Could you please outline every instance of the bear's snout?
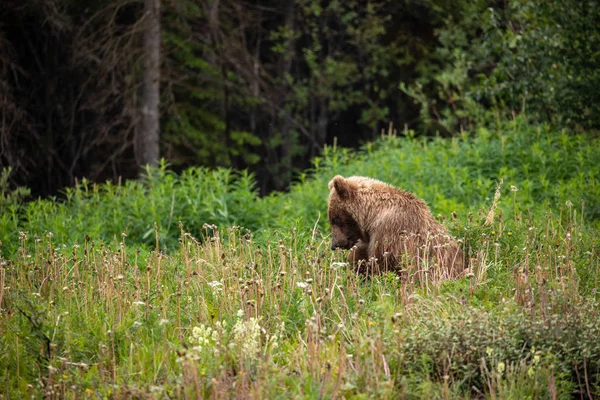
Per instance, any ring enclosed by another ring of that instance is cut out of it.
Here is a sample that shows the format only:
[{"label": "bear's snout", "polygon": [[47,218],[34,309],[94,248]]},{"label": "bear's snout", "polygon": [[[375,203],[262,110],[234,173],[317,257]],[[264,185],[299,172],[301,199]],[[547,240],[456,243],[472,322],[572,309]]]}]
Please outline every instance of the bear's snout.
[{"label": "bear's snout", "polygon": [[332,239],[331,250],[341,249],[345,249],[346,250],[351,248],[352,247],[352,243],[351,243],[347,240],[344,239],[340,240],[339,239],[337,240],[334,239],[333,241]]}]

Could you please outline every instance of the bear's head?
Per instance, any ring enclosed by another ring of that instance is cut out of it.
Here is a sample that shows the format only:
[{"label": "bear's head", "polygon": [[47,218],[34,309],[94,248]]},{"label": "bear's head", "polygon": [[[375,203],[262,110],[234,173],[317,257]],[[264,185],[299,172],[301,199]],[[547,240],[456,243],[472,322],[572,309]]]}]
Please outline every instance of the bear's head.
[{"label": "bear's head", "polygon": [[352,182],[337,174],[330,182],[328,186],[330,190],[328,205],[328,215],[332,233],[332,250],[337,248],[348,249],[352,248],[360,239],[364,239],[360,227],[352,213],[352,203],[357,194],[358,187]]}]

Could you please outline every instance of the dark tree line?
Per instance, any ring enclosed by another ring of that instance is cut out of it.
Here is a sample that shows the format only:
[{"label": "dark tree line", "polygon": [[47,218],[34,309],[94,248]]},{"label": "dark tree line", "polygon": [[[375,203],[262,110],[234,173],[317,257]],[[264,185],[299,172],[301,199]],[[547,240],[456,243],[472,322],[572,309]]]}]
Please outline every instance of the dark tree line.
[{"label": "dark tree line", "polygon": [[144,166],[164,156],[176,171],[190,165],[227,166],[255,171],[262,193],[286,188],[297,172],[310,166],[310,160],[336,138],[337,143],[352,147],[377,136],[388,124],[419,129],[421,133],[447,135],[526,110],[536,119],[596,130],[599,126],[598,97],[598,8],[593,0],[584,0],[575,7],[568,1],[415,0],[343,1],[308,0],[256,1],[232,0],[68,0],[4,0],[0,13],[0,165],[12,168],[11,184],[29,186],[35,195],[50,195],[84,177],[98,181],[137,177]]},{"label": "dark tree line", "polygon": [[137,6],[126,4],[106,4],[98,9],[87,8],[85,4],[72,4],[69,9],[59,0],[29,1],[8,0],[1,12],[2,27],[0,31],[2,66],[0,78],[2,111],[1,154],[2,165],[11,167],[17,184],[30,186],[35,194],[52,194],[62,187],[72,185],[77,178],[86,177],[96,180],[112,179],[118,176],[133,177],[138,173],[132,146],[136,121],[135,86],[132,82],[139,60],[140,49],[137,36]]}]

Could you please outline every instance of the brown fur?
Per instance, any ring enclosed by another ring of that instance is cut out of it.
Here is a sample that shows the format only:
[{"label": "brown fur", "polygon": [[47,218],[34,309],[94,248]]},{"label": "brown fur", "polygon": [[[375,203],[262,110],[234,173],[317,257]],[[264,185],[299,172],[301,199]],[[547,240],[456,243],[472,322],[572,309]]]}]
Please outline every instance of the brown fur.
[{"label": "brown fur", "polygon": [[332,232],[332,249],[340,248],[351,249],[348,260],[360,268],[369,268],[368,273],[391,269],[404,265],[424,267],[435,267],[436,277],[455,277],[465,269],[465,258],[458,243],[432,215],[426,203],[411,193],[402,190],[377,180],[358,176],[346,178],[337,175],[329,183],[330,193],[328,207],[328,214]]}]

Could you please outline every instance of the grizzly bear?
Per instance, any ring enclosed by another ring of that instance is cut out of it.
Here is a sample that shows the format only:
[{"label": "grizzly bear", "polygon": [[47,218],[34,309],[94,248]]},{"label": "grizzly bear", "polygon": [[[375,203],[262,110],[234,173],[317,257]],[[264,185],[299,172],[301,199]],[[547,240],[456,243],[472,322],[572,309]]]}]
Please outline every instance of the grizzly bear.
[{"label": "grizzly bear", "polygon": [[329,183],[328,216],[332,231],[332,249],[351,249],[348,259],[361,273],[368,274],[392,270],[397,272],[409,270],[411,266],[416,267],[416,272],[421,273],[425,271],[433,272],[435,277],[450,278],[458,276],[465,268],[465,257],[458,243],[432,215],[426,203],[413,194],[371,178],[356,176],[347,178],[337,175]]}]

